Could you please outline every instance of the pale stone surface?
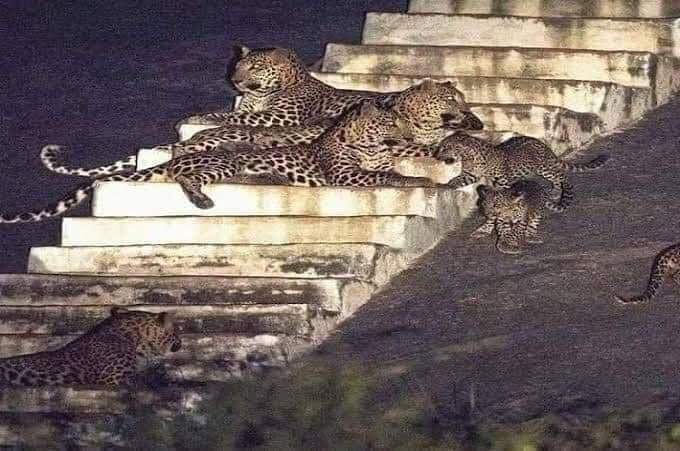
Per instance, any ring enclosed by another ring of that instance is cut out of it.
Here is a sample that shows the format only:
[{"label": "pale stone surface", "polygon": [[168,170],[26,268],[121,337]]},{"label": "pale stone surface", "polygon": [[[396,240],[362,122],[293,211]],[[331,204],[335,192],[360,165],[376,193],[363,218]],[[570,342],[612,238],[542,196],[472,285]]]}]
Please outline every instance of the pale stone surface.
[{"label": "pale stone surface", "polygon": [[[203,333],[284,334],[295,336],[304,336],[314,333],[308,321],[312,308],[306,304],[254,305],[151,305],[142,304],[133,306],[142,310],[157,312],[166,311],[175,313],[177,323],[182,327],[184,333]],[[0,317],[4,318],[0,326],[0,334],[69,334],[82,333],[109,315],[110,306],[92,305],[62,305],[12,306],[2,305],[0,309]]]},{"label": "pale stone surface", "polygon": [[385,92],[400,91],[427,78],[432,78],[438,81],[453,81],[464,94],[467,102],[475,103],[524,104],[546,105],[564,108],[577,112],[597,114],[602,120],[606,129],[612,129],[622,124],[638,118],[652,107],[652,93],[650,88],[635,88],[607,82],[575,80],[531,79],[502,77],[472,76],[448,77],[419,77],[402,75],[331,72],[315,72],[315,77],[335,87],[343,89],[358,89]]},{"label": "pale stone surface", "polygon": [[363,31],[362,44],[409,45],[436,45],[495,46],[541,48],[581,49],[616,51],[636,51],[658,53],[672,53],[670,21],[660,19],[656,21],[627,19],[555,18],[548,19],[529,17],[466,16],[433,14],[376,13],[367,13]]},{"label": "pale stone surface", "polygon": [[141,218],[100,218],[74,217],[64,218],[62,225],[62,246],[114,246],[159,244],[280,244],[303,243],[368,243],[381,244],[411,252],[419,252],[428,248],[438,237],[437,233],[457,227],[463,219],[474,211],[475,196],[467,191],[441,188],[438,197],[436,219],[416,216],[305,217],[195,217]]},{"label": "pale stone surface", "polygon": [[325,277],[344,278],[351,277],[367,280],[372,278],[374,265],[387,254],[394,251],[386,247],[367,244],[337,244],[306,244],[258,245],[168,245],[128,246],[41,247],[32,248],[29,258],[28,273],[51,274],[93,274],[117,276],[225,276],[319,278]]},{"label": "pale stone surface", "polygon": [[[92,215],[96,217],[149,217],[172,216],[351,216],[414,215],[428,217],[434,217],[439,189],[363,188],[322,187],[312,188],[289,186],[244,185],[224,183],[208,185],[204,191],[215,203],[214,208],[200,209],[191,203],[177,183],[137,182],[103,182],[95,188],[92,203]],[[435,164],[446,166],[443,162]]]},{"label": "pale stone surface", "polygon": [[[3,305],[36,307],[58,305],[81,306],[93,305],[102,306],[126,305],[134,307],[138,305],[173,306],[215,305],[221,307],[225,306],[307,304],[317,306],[330,311],[341,311],[343,302],[342,294],[349,285],[366,285],[372,288],[373,284],[366,281],[344,278],[226,277],[206,277],[202,278],[188,277],[113,277],[46,275],[3,275],[0,279],[0,295]],[[377,266],[386,257],[381,256],[375,259]],[[367,270],[374,268],[372,263]]]},{"label": "pale stone surface", "polygon": [[563,0],[505,0],[501,1],[489,0],[409,0],[408,11],[414,13],[471,14],[484,14],[541,17],[589,17],[652,18],[675,17],[680,16],[680,4],[675,0],[591,0],[585,1]]},{"label": "pale stone surface", "polygon": [[466,76],[511,77],[537,79],[588,80],[619,83],[626,86],[655,88],[659,101],[666,99],[672,86],[671,75],[658,78],[657,65],[669,72],[673,67],[672,59],[642,52],[606,52],[582,50],[511,48],[502,47],[432,46],[424,45],[420,46],[398,45],[385,46],[371,45],[349,45],[332,43],[327,45],[322,70],[328,72],[395,74],[415,76]]}]

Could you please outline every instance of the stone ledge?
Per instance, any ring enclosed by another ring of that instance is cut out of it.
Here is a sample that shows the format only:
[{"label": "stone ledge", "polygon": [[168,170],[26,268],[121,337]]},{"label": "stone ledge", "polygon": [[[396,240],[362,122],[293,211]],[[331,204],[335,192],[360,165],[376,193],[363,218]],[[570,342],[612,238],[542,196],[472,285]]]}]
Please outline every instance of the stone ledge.
[{"label": "stone ledge", "polygon": [[[136,308],[139,304],[156,306],[160,308],[184,308],[203,307],[214,306],[219,310],[230,306],[241,307],[261,305],[261,307],[305,304],[317,306],[329,311],[340,312],[345,304],[355,302],[346,298],[346,293],[360,289],[371,293],[375,288],[374,284],[354,279],[255,277],[173,277],[169,278],[147,277],[102,277],[68,276],[4,275],[0,281],[0,294],[3,306],[27,307],[56,306],[87,306],[110,307],[116,305],[127,305]],[[404,267],[392,262],[392,271],[400,270]],[[387,264],[382,264],[381,268],[384,272]]]},{"label": "stone ledge", "polygon": [[28,272],[38,274],[82,274],[116,276],[238,276],[242,277],[353,278],[370,281],[374,276],[374,266],[395,252],[389,248],[368,244],[313,244],[271,245],[164,245],[130,246],[40,247],[32,248],[29,257]]},{"label": "stone ledge", "polygon": [[672,54],[672,37],[669,20],[660,19],[656,20],[641,19],[553,18],[547,19],[531,17],[423,14],[383,13],[374,12],[366,15],[362,39],[362,44],[413,45],[458,45],[491,47],[495,46],[616,51],[633,51]]},{"label": "stone ledge", "polygon": [[680,4],[675,0],[644,0],[640,1],[616,0],[563,1],[527,0],[505,0],[501,2],[490,0],[409,0],[408,11],[412,13],[469,14],[482,14],[505,15],[539,17],[560,17],[643,18],[670,18],[680,16]]},{"label": "stone ledge", "polygon": [[[305,304],[259,305],[164,305],[136,304],[134,308],[155,312],[170,311],[175,313],[178,325],[182,328],[183,333],[213,333],[262,334],[285,334],[291,336],[314,336],[315,332],[311,325],[310,320],[315,314],[312,308]],[[4,318],[0,325],[0,334],[73,334],[82,333],[109,315],[110,306],[100,305],[51,305],[29,306],[10,306],[2,305],[0,309],[0,317]]]},{"label": "stone ledge", "polygon": [[503,77],[537,79],[585,80],[617,83],[627,86],[647,88],[654,88],[658,103],[664,103],[680,84],[676,71],[677,63],[671,57],[659,57],[651,53],[639,52],[611,52],[580,50],[527,48],[413,45],[350,45],[330,43],[326,48],[322,72],[393,74],[422,77],[427,76],[448,76]]},{"label": "stone ledge", "polygon": [[504,77],[475,77],[471,76],[451,77],[419,77],[402,75],[331,72],[316,72],[314,76],[328,84],[341,89],[356,89],[385,92],[400,91],[426,78],[432,78],[438,81],[455,81],[458,87],[465,95],[466,101],[473,103],[530,104],[560,107],[580,113],[594,113],[601,118],[606,129],[612,129],[627,122],[637,119],[652,108],[652,93],[650,88],[635,88],[608,82],[569,80],[512,78]]},{"label": "stone ledge", "polygon": [[[434,217],[441,190],[421,188],[354,188],[326,187],[310,188],[290,186],[244,185],[225,183],[213,184],[206,187],[205,192],[216,204],[211,209],[199,209],[189,202],[178,183],[137,182],[102,182],[95,189],[92,202],[92,215],[96,217],[151,217],[174,216],[312,216],[327,217],[358,216],[397,216],[406,215]],[[440,162],[435,162],[442,166],[447,166]]]}]

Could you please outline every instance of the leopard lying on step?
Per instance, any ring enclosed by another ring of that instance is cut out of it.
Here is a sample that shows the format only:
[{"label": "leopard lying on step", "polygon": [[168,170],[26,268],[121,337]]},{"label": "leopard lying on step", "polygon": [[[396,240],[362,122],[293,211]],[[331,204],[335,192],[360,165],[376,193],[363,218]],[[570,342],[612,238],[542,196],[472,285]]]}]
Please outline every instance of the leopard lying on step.
[{"label": "leopard lying on step", "polygon": [[[452,83],[438,83],[428,79],[394,95],[388,100],[383,100],[403,119],[403,123],[417,144],[433,144],[440,141],[452,130],[461,129],[474,130],[483,128],[480,120],[470,112],[461,115],[460,102],[465,100]],[[327,119],[313,124],[284,127],[254,127],[229,125],[200,131],[186,141],[155,148],[170,150],[175,157],[187,154],[218,149],[228,150],[265,149],[311,143],[336,122]],[[134,170],[136,166],[136,155],[107,165],[84,170],[78,169],[69,169],[63,165],[57,146],[47,146],[42,150],[41,157],[43,165],[50,170],[61,174],[91,177],[99,177],[115,173]]]},{"label": "leopard lying on step", "polygon": [[191,202],[199,208],[211,208],[214,202],[201,191],[207,184],[228,181],[232,177],[270,175],[285,177],[291,185],[304,186],[434,186],[433,182],[427,178],[403,176],[393,171],[395,157],[433,157],[435,147],[409,143],[409,131],[397,114],[392,110],[368,101],[351,111],[312,144],[257,151],[248,150],[204,152],[182,156],[155,167],[127,174],[115,174],[90,181],[57,203],[39,211],[12,215],[0,215],[0,223],[35,222],[63,214],[88,197],[99,181],[173,181],[179,183]]},{"label": "leopard lying on step", "polygon": [[[213,113],[189,117],[178,124],[191,123],[209,125],[284,126],[293,126],[330,118],[337,118],[361,101],[371,98],[387,99],[396,94],[338,89],[324,83],[313,77],[305,66],[292,50],[280,48],[252,50],[242,46],[241,55],[231,76],[232,83],[243,95],[237,111],[222,113]],[[459,116],[463,112],[463,119],[452,117],[446,119],[459,123],[464,120],[468,129],[481,129],[481,122],[470,113],[462,93],[456,89],[453,83],[445,82],[437,85],[446,90],[447,101],[456,104],[456,110],[452,114]]]},{"label": "leopard lying on step", "polygon": [[451,187],[458,188],[485,178],[494,186],[508,188],[514,181],[533,176],[541,176],[553,184],[553,198],[558,199],[555,205],[560,205],[562,210],[568,206],[573,196],[572,187],[567,179],[566,171],[582,172],[596,169],[604,165],[608,157],[602,154],[586,164],[574,164],[559,159],[546,144],[535,138],[524,136],[516,136],[496,145],[484,140],[459,131],[443,140],[436,151],[436,158],[451,163],[460,161],[462,165],[462,174],[448,182]]},{"label": "leopard lying on step", "polygon": [[549,192],[546,187],[536,181],[528,180],[520,180],[512,184],[510,188],[496,189],[483,185],[476,187],[479,198],[478,204],[481,212],[486,221],[470,235],[474,238],[481,238],[489,235],[495,231],[497,236],[496,247],[501,253],[516,254],[522,252],[521,247],[523,243],[541,243],[543,239],[539,237],[538,229],[544,217],[546,208],[556,211],[562,211],[564,207],[553,203],[549,197]]},{"label": "leopard lying on step", "polygon": [[616,296],[618,301],[624,303],[641,303],[650,301],[657,295],[663,284],[666,279],[672,279],[680,287],[680,242],[661,251],[656,257],[652,266],[648,282],[645,291],[640,295],[628,298],[620,297]]},{"label": "leopard lying on step", "polygon": [[73,341],[56,350],[0,359],[0,386],[90,385],[118,385],[130,383],[136,375],[150,363],[167,353],[179,351],[182,343],[177,335],[171,314],[127,310],[123,308],[113,307],[109,317],[95,326]]}]

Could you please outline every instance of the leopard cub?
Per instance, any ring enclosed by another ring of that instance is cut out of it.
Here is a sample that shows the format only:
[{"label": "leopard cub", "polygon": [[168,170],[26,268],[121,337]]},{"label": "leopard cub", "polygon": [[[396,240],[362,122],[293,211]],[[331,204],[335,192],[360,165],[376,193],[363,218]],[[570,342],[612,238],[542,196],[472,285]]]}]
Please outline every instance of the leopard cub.
[{"label": "leopard cub", "polygon": [[448,163],[462,162],[462,174],[449,181],[449,187],[458,188],[473,183],[483,178],[488,179],[489,183],[497,187],[508,188],[514,182],[520,179],[535,176],[539,176],[549,181],[553,186],[551,197],[557,200],[555,207],[560,210],[565,209],[570,203],[573,196],[572,188],[565,173],[590,171],[604,165],[608,157],[604,155],[599,156],[588,163],[574,164],[559,159],[547,145],[538,139],[526,136],[516,136],[496,145],[463,132],[459,131],[441,141],[435,154],[435,158]]},{"label": "leopard cub", "polygon": [[665,280],[671,279],[680,287],[680,243],[677,243],[659,252],[656,257],[652,266],[648,282],[645,291],[640,295],[628,298],[616,296],[618,301],[624,303],[640,303],[652,300],[659,292]]},{"label": "leopard cub", "polygon": [[543,242],[539,236],[538,229],[543,219],[546,207],[551,208],[552,204],[549,198],[549,190],[538,182],[529,180],[521,180],[514,183],[510,188],[496,189],[483,185],[478,186],[477,191],[479,198],[478,204],[481,212],[486,221],[470,235],[474,238],[481,238],[491,234],[494,230],[497,236],[496,245],[497,250],[503,253],[517,254],[522,252],[521,247],[523,243],[539,243]]}]

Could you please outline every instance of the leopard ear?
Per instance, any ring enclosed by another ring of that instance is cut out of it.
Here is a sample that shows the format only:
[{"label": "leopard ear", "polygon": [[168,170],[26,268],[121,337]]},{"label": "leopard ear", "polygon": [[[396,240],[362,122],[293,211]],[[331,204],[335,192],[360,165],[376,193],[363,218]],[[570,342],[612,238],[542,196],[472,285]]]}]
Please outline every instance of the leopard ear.
[{"label": "leopard ear", "polygon": [[443,83],[444,85],[450,87],[454,87],[454,89],[457,85],[457,81],[453,81],[449,80]]},{"label": "leopard ear", "polygon": [[123,307],[115,306],[110,309],[110,315],[113,316],[121,314],[129,313],[129,310]]},{"label": "leopard ear", "polygon": [[476,189],[478,196],[483,197],[487,195],[491,190],[491,189],[489,186],[485,185],[478,185]]},{"label": "leopard ear", "polygon": [[245,46],[239,46],[237,47],[240,53],[240,57],[242,58],[248,55],[251,51],[251,49]]}]

